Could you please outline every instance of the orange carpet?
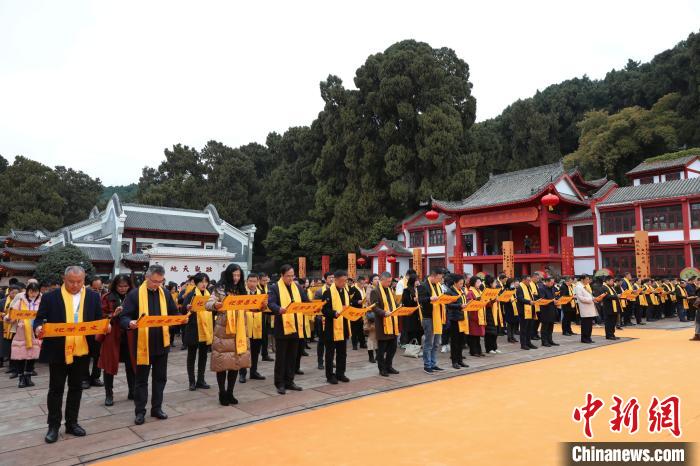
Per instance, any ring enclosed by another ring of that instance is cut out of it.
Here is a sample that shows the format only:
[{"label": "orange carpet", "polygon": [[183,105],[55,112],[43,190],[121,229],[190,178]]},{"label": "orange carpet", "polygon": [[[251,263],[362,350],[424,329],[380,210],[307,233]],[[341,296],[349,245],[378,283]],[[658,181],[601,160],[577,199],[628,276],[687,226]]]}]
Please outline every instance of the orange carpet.
[{"label": "orange carpet", "polygon": [[[663,398],[674,393],[681,397],[682,441],[700,440],[700,379],[698,361],[700,343],[688,341],[693,331],[637,330],[628,328],[619,334],[636,340],[528,363],[491,370],[366,397],[122,457],[102,463],[111,466],[141,464],[156,466],[231,464],[344,464],[383,465],[494,464],[551,465],[560,464],[559,441],[584,441],[583,425],[571,421],[573,407],[583,405],[587,390],[607,403],[593,421],[594,441],[673,441],[668,432],[648,434],[646,413],[653,395]],[[614,393],[625,399],[634,396],[640,400],[640,430],[635,436],[609,432],[611,397]]]}]

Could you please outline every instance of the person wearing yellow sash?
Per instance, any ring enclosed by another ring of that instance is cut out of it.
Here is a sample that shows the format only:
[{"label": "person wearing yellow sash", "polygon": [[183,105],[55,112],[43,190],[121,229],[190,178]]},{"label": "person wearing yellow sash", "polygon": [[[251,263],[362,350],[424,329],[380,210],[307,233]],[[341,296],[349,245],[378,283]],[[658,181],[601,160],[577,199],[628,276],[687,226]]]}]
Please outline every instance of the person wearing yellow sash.
[{"label": "person wearing yellow sash", "polygon": [[[557,319],[557,313],[555,304],[552,301],[551,303],[541,306],[540,307],[539,319],[541,323],[541,339],[543,347],[559,346],[559,344],[553,341],[553,326]],[[541,281],[540,296],[541,299],[554,300],[556,297],[554,289],[555,285],[555,280],[553,276],[547,276]]]},{"label": "person wearing yellow sash", "polygon": [[579,313],[581,320],[581,342],[589,344],[595,343],[591,338],[593,323],[598,315],[593,296],[590,290],[590,276],[583,274],[577,282],[574,288],[574,295],[577,302]]},{"label": "person wearing yellow sash", "polygon": [[400,372],[393,367],[393,361],[397,348],[397,339],[399,332],[398,318],[389,314],[398,308],[391,285],[392,277],[389,272],[383,272],[380,276],[377,284],[370,293],[370,303],[375,305],[372,312],[377,343],[376,359],[380,376],[387,377],[391,374],[397,374]]},{"label": "person wearing yellow sash", "polygon": [[167,326],[146,328],[138,328],[138,320],[143,316],[155,316],[178,315],[179,311],[170,294],[166,292],[163,286],[165,281],[165,270],[161,264],[150,265],[146,272],[144,282],[138,287],[128,293],[122,304],[122,311],[120,315],[120,324],[122,328],[132,330],[135,334],[135,342],[136,364],[134,394],[135,416],[135,425],[142,425],[145,421],[146,407],[148,400],[148,382],[149,376],[152,371],[152,383],[151,416],[160,419],[167,419],[167,415],[162,409],[163,393],[167,380],[167,366],[170,343],[169,329]]},{"label": "person wearing yellow sash", "polygon": [[447,305],[447,313],[449,322],[450,348],[452,367],[455,369],[460,369],[468,366],[464,361],[462,350],[463,346],[463,335],[468,332],[468,322],[465,316],[464,309],[467,305],[466,295],[462,291],[464,284],[464,276],[459,274],[451,274],[444,280],[448,288],[445,295],[456,296],[460,298],[453,303]]},{"label": "person wearing yellow sash", "polygon": [[[510,301],[501,303],[501,306],[503,311],[506,324],[506,334],[508,343],[519,343],[519,340],[515,336],[518,331],[519,321],[516,296],[514,294]],[[499,294],[499,295],[506,291],[515,291],[516,287],[519,287],[519,282],[511,278],[506,278],[504,284],[503,289]]]},{"label": "person wearing yellow sash", "polygon": [[[325,349],[325,372],[328,383],[333,384],[340,382],[350,382],[349,378],[345,375],[347,355],[347,340],[351,334],[350,321],[341,316],[344,307],[351,305],[350,295],[346,287],[348,277],[346,271],[339,270],[334,273],[334,283],[326,287],[321,299],[325,302],[322,311],[325,321],[323,336]],[[335,355],[335,373],[333,371]]]},{"label": "person wearing yellow sash", "polygon": [[[39,357],[41,345],[41,341],[34,336],[33,331],[33,319],[24,319],[16,322],[17,327],[17,331],[12,342],[11,358],[15,363],[18,369],[19,379],[18,388],[22,388],[36,386],[31,379],[34,369],[35,362]],[[40,288],[36,280],[30,281],[28,283],[25,291],[18,293],[12,301],[11,309],[22,310],[37,311],[41,301],[41,297]]]},{"label": "person wearing yellow sash", "polygon": [[[625,325],[635,325],[641,322],[637,304],[637,298],[636,298],[626,300],[624,321]],[[629,290],[634,291],[634,280],[630,272],[626,272],[620,282],[620,291],[623,293]],[[632,323],[632,317],[635,317],[636,323]]]},{"label": "person wearing yellow sash", "polygon": [[15,334],[17,325],[9,320],[9,315],[12,301],[21,290],[20,286],[17,285],[16,279],[12,278],[16,281],[10,285],[6,291],[6,295],[0,302],[0,309],[5,317],[2,319],[3,329],[3,334],[2,347],[0,353],[0,367],[2,367],[2,363],[6,358],[8,361],[8,370],[5,372],[10,374],[10,379],[17,378],[19,374],[16,362],[11,359],[11,352],[12,342]]},{"label": "person wearing yellow sash", "polygon": [[[65,423],[66,433],[78,436],[85,436],[86,432],[78,423],[78,418],[82,393],[82,377],[87,373],[89,364],[87,339],[83,336],[69,336],[44,338],[41,345],[40,359],[49,363],[49,388],[47,398],[48,417],[47,422],[49,427],[44,440],[48,443],[56,442],[62,419],[62,405],[64,389],[67,381],[68,387],[65,410]],[[68,266],[63,274],[63,286],[43,295],[34,322],[34,331],[38,338],[43,338],[43,323],[77,323],[94,321],[102,319],[102,310],[99,294],[85,288],[85,270],[79,266]]]},{"label": "person wearing yellow sash", "polygon": [[[350,283],[349,292],[351,305],[355,307],[362,308],[365,300],[365,290],[367,279],[365,276],[359,276],[356,282]],[[358,319],[358,320],[350,322],[351,328],[351,341],[353,350],[358,350],[358,344],[360,349],[367,349],[367,344],[363,328],[363,319]]]},{"label": "person wearing yellow sash", "polygon": [[[261,360],[267,362],[271,362],[275,360],[269,356],[269,351],[268,347],[271,342],[272,344],[272,350],[274,353],[274,339],[272,326],[274,322],[270,312],[265,312],[263,315],[263,335],[261,345]],[[258,273],[258,288],[261,293],[267,295],[268,293],[268,286],[270,279],[268,274],[264,272]]]},{"label": "person wearing yellow sash", "polygon": [[238,264],[229,264],[222,273],[216,288],[204,307],[212,311],[218,311],[215,322],[211,356],[211,370],[215,372],[219,391],[219,401],[222,406],[236,405],[238,401],[233,394],[239,371],[251,367],[251,351],[248,336],[246,317],[246,311],[237,309],[223,310],[223,302],[227,296],[248,294],[242,269]]},{"label": "person wearing yellow sash", "polygon": [[[324,370],[324,361],[325,341],[324,334],[325,318],[321,315],[316,315],[314,318],[314,326],[318,335],[317,352],[317,366],[319,370]],[[333,284],[335,278],[332,272],[329,271],[324,273],[323,280],[323,285],[315,291],[313,298],[309,298],[313,300],[322,300],[322,297],[326,292],[329,286]]]},{"label": "person wearing yellow sash", "polygon": [[269,288],[268,306],[274,316],[274,334],[276,345],[275,372],[274,381],[278,394],[285,394],[287,390],[302,391],[301,387],[294,383],[300,340],[304,334],[304,322],[302,314],[286,312],[291,303],[309,302],[308,296],[294,283],[295,271],[291,265],[285,263],[280,270],[280,280]]},{"label": "person wearing yellow sash", "polygon": [[[469,332],[467,336],[467,343],[471,356],[476,357],[485,357],[481,345],[481,337],[485,337],[486,319],[486,310],[488,306],[485,306],[476,311],[466,311],[467,317],[469,324]],[[482,280],[478,275],[474,275],[469,279],[466,297],[467,301],[477,300],[481,300],[481,293]]]},{"label": "person wearing yellow sash", "polygon": [[[203,297],[208,301],[210,293],[207,289],[209,282],[208,274],[200,272],[194,275],[192,279],[195,286],[189,293],[184,296],[182,306],[185,311],[190,313],[188,322],[184,327],[183,342],[187,347],[187,362],[186,362],[190,391],[194,391],[198,388],[203,389],[209,389],[210,385],[205,382],[205,374],[209,349],[213,341],[213,311],[206,310],[193,313],[192,302],[195,297]],[[195,377],[195,362],[198,359],[196,380]]]},{"label": "person wearing yellow sash", "polygon": [[681,278],[680,281],[674,279],[675,285],[674,292],[676,299],[676,307],[679,321],[684,322],[688,322],[687,314],[690,307],[688,299],[687,284],[686,280]]},{"label": "person wearing yellow sash", "polygon": [[516,301],[520,327],[520,341],[521,349],[528,350],[538,348],[531,341],[531,337],[535,322],[535,311],[533,303],[534,299],[531,293],[531,275],[523,275],[520,280],[519,286],[515,290]]},{"label": "person wearing yellow sash", "polygon": [[[497,341],[499,332],[504,326],[503,314],[501,308],[501,303],[494,299],[489,302],[484,309],[485,319],[486,322],[484,338],[484,349],[487,354],[500,354],[503,352],[498,349]],[[502,289],[500,282],[497,278],[487,275],[484,280],[485,289],[493,288],[498,289]]]},{"label": "person wearing yellow sash", "polygon": [[[529,286],[531,294],[533,301],[537,301],[540,297],[540,292],[542,285],[541,281],[543,277],[541,276],[539,272],[534,272],[531,276],[531,281]],[[533,305],[534,311],[534,322],[532,325],[530,337],[531,340],[540,340],[539,331],[540,325],[539,314],[540,310],[538,305]]]},{"label": "person wearing yellow sash", "polygon": [[435,303],[443,293],[442,288],[442,282],[444,275],[443,268],[432,268],[428,276],[422,286],[418,287],[418,303],[422,317],[422,324],[424,337],[423,346],[423,357],[424,371],[429,374],[444,370],[437,365],[437,357],[442,339],[443,326],[447,321],[446,305]]},{"label": "person wearing yellow sash", "polygon": [[[247,335],[251,344],[251,363],[250,380],[264,380],[267,379],[258,372],[258,360],[262,347],[264,328],[264,321],[265,313],[263,312],[267,307],[267,303],[265,300],[259,310],[251,311],[246,311],[246,323]],[[248,295],[258,295],[262,293],[258,286],[258,274],[251,271],[246,280],[246,291]],[[239,369],[239,378],[240,382],[245,383],[247,372],[246,368]]]},{"label": "person wearing yellow sash", "polygon": [[602,301],[602,310],[605,326],[606,339],[611,340],[617,340],[620,338],[615,336],[617,317],[621,309],[617,294],[614,289],[614,276],[605,276],[603,282],[603,284],[598,295],[606,293]]},{"label": "person wearing yellow sash", "polygon": [[[573,336],[577,334],[572,331],[572,322],[575,321],[577,309],[575,299],[572,299],[569,303],[561,306],[562,314],[561,329],[562,327],[562,335],[567,336]],[[560,287],[560,298],[574,296],[574,286],[572,276],[565,276],[563,286]]]}]

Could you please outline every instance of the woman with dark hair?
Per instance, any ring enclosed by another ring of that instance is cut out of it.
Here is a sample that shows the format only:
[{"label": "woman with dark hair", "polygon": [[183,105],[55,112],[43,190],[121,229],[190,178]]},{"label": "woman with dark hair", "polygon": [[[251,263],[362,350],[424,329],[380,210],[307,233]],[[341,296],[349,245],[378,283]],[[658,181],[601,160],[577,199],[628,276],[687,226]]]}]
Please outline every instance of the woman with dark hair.
[{"label": "woman with dark hair", "polygon": [[[480,338],[484,336],[486,323],[484,308],[483,307],[476,311],[467,311],[469,324],[469,332],[467,337],[467,341],[471,356],[480,357],[484,357],[481,347]],[[480,300],[482,292],[480,290],[482,282],[479,276],[473,275],[469,281],[469,288],[467,294],[467,301]]]},{"label": "woman with dark hair", "polygon": [[[399,318],[401,331],[402,343],[410,343],[415,339],[417,344],[421,344],[422,326],[420,322],[420,315],[418,311],[411,314],[411,315]],[[406,281],[401,300],[401,305],[407,307],[414,307],[418,306],[417,297],[417,285],[420,283],[416,272],[412,270],[407,274]]]},{"label": "woman with dark hair", "polygon": [[[490,354],[499,354],[502,352],[498,348],[497,343],[497,339],[499,331],[503,326],[503,317],[501,309],[501,303],[497,300],[493,300],[487,304],[484,310],[486,323],[484,339],[485,347],[485,351]],[[497,287],[496,280],[493,276],[487,275],[484,281],[485,289]]]},{"label": "woman with dark hair", "polygon": [[[21,319],[16,322],[16,333],[11,345],[11,359],[15,362],[18,372],[19,381],[18,388],[31,387],[35,385],[30,378],[33,374],[35,361],[38,359],[41,347],[41,341],[36,338],[33,331],[33,319]],[[35,282],[29,282],[25,291],[18,293],[12,301],[10,309],[37,311],[41,301],[40,285]]]},{"label": "woman with dark hair", "polygon": [[113,406],[113,382],[120,362],[124,362],[128,387],[128,399],[133,399],[134,382],[135,376],[134,369],[136,360],[132,361],[129,346],[134,346],[134,334],[121,328],[119,324],[119,316],[122,310],[122,303],[127,294],[132,288],[130,277],[125,274],[120,274],[113,279],[110,285],[109,292],[102,297],[101,303],[104,316],[110,319],[112,331],[106,335],[97,335],[97,339],[102,342],[98,365],[104,372],[105,406]]},{"label": "woman with dark hair", "polygon": [[[234,405],[238,402],[233,393],[239,369],[251,367],[251,357],[250,346],[247,336],[245,310],[229,310],[225,312],[219,312],[216,318],[213,337],[211,361],[211,370],[216,372],[220,404],[224,406]],[[218,311],[223,308],[223,300],[230,295],[247,295],[243,271],[237,264],[230,264],[222,274],[217,287],[211,295],[206,305],[207,310]]]},{"label": "woman with dark hair", "polygon": [[[211,388],[204,379],[209,348],[213,341],[213,313],[209,310],[198,312],[193,312],[192,302],[195,296],[206,297],[208,301],[210,294],[207,288],[209,281],[208,275],[200,272],[194,275],[193,279],[195,287],[183,297],[183,309],[191,313],[188,322],[184,327],[183,342],[187,347],[187,368],[190,391],[194,391],[198,388],[205,389]],[[198,355],[197,376],[195,381],[194,365]]]},{"label": "woman with dark hair", "polygon": [[[514,294],[510,301],[502,304],[502,308],[504,312],[507,329],[507,341],[510,343],[516,343],[520,342],[515,337],[518,332],[518,324],[519,320],[515,294]],[[513,278],[508,278],[503,289],[506,291],[511,291],[515,290],[516,286],[519,286]]]},{"label": "woman with dark hair", "polygon": [[447,312],[447,317],[450,322],[449,329],[449,339],[452,365],[453,369],[458,369],[469,366],[463,362],[463,356],[462,352],[463,346],[463,335],[468,334],[469,327],[469,323],[465,315],[464,309],[467,305],[466,297],[462,291],[465,281],[463,275],[457,274],[451,274],[444,280],[448,288],[445,294],[452,296],[459,296],[458,300],[446,306]]}]

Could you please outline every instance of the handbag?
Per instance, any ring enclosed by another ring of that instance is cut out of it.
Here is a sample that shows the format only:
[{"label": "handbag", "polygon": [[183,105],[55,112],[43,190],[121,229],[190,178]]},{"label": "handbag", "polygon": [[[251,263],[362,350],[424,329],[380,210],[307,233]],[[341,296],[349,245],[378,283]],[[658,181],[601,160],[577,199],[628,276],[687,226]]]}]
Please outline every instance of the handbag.
[{"label": "handbag", "polygon": [[405,345],[404,350],[403,356],[407,357],[416,358],[420,358],[422,355],[422,348],[416,339],[412,339],[409,343]]}]

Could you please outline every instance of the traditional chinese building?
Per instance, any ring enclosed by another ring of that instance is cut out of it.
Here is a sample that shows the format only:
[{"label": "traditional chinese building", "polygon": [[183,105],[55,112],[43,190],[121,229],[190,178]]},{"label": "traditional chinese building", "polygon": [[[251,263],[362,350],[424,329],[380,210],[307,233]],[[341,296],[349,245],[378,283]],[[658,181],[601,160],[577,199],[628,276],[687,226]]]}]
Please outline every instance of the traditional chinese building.
[{"label": "traditional chinese building", "polygon": [[256,229],[252,224],[236,228],[220,218],[214,206],[209,204],[202,210],[192,210],[124,203],[114,194],[103,211],[93,208],[88,219],[47,234],[47,247],[54,247],[67,244],[75,244],[88,255],[99,274],[110,276],[119,273],[143,272],[149,264],[161,264],[166,268],[167,280],[181,282],[188,276],[201,271],[209,274],[210,278],[218,280],[223,269],[233,262],[239,264],[246,274],[252,267],[252,246]]},{"label": "traditional chinese building", "polygon": [[603,267],[611,269],[614,273],[634,272],[634,230],[650,231],[651,273],[655,275],[677,274],[683,267],[700,265],[700,162],[696,155],[669,160],[644,162],[627,174],[633,185],[622,187],[607,179],[586,180],[578,170],[567,170],[559,163],[491,176],[485,185],[467,198],[457,202],[432,199],[432,216],[422,210],[406,218],[397,228],[399,232],[395,241],[385,240],[361,253],[370,258],[374,273],[384,268],[402,276],[412,264],[413,249],[420,248],[423,258],[423,270],[442,265],[453,271],[496,274],[501,272],[503,263],[502,246],[504,241],[512,241],[516,275],[547,269],[553,273],[591,273]]},{"label": "traditional chinese building", "polygon": [[4,247],[1,249],[2,257],[2,261],[0,261],[0,284],[6,285],[10,277],[16,277],[23,282],[32,277],[37,263],[40,259],[49,249],[44,245],[49,241],[49,238],[39,231],[29,231],[11,230],[9,235],[0,238]]}]

